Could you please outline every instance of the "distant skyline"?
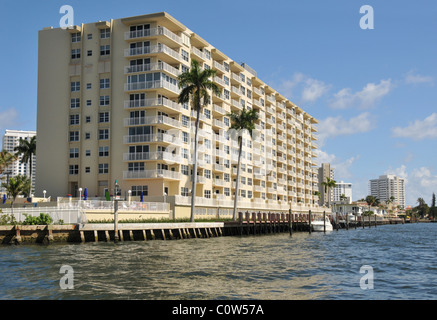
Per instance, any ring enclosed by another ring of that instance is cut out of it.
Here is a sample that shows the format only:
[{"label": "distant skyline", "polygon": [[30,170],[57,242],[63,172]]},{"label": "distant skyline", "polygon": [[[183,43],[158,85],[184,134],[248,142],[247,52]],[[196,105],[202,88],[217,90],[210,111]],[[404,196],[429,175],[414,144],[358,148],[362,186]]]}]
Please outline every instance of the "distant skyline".
[{"label": "distant skyline", "polygon": [[[437,193],[437,107],[437,38],[437,2],[431,0],[413,1],[359,1],[355,0],[311,1],[233,1],[223,0],[211,2],[191,1],[99,1],[62,1],[47,0],[43,1],[1,1],[0,6],[0,31],[3,43],[0,59],[1,72],[0,81],[0,135],[7,130],[36,130],[38,31],[45,27],[58,27],[62,14],[58,12],[63,5],[73,6],[75,24],[86,23],[166,11],[234,60],[246,63],[257,72],[258,76],[319,121],[319,164],[328,161],[335,170],[335,180],[353,183],[353,200],[361,199],[369,194],[368,181],[385,174],[395,174],[406,180],[406,204],[415,206],[417,198],[422,197],[430,204],[433,191]],[[374,30],[360,29],[360,7],[370,5],[374,10]]]}]

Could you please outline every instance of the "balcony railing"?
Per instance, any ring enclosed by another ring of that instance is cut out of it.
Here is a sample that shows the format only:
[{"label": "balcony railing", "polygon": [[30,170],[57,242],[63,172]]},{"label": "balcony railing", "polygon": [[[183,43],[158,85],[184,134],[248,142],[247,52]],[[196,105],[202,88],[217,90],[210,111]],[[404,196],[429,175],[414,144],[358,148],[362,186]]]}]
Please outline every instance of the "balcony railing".
[{"label": "balcony railing", "polygon": [[142,82],[126,83],[125,86],[125,91],[133,91],[151,89],[159,89],[164,88],[169,90],[175,93],[179,94],[180,90],[177,85],[175,85],[164,80],[158,80],[156,81],[148,81]]},{"label": "balcony railing", "polygon": [[164,170],[160,169],[162,170],[155,170],[133,171],[124,171],[123,174],[123,178],[126,179],[157,179],[162,178],[167,179],[180,180],[181,176],[181,173],[179,172],[172,171],[168,170]]},{"label": "balcony railing", "polygon": [[125,40],[141,38],[145,37],[149,37],[161,35],[165,35],[167,37],[180,44],[182,44],[183,43],[181,37],[175,34],[171,31],[164,27],[156,27],[158,28],[144,29],[146,30],[131,31],[125,32]]},{"label": "balcony railing", "polygon": [[124,125],[127,126],[145,125],[160,124],[164,124],[178,128],[180,128],[181,129],[185,127],[177,120],[175,120],[169,117],[160,115],[162,116],[134,117],[136,118],[126,118],[124,121]]},{"label": "balcony railing", "polygon": [[156,71],[161,70],[166,71],[170,73],[175,76],[179,76],[181,73],[181,71],[164,62],[159,62],[157,63],[143,64],[139,65],[129,66],[125,66],[125,70],[124,70],[126,74],[132,73],[143,72]]},{"label": "balcony railing", "polygon": [[174,58],[179,61],[182,61],[181,55],[177,52],[174,50],[163,44],[151,46],[146,46],[135,48],[131,48],[125,49],[124,55],[125,57],[129,57],[141,55],[150,54],[164,53]]},{"label": "balcony railing", "polygon": [[180,144],[183,142],[177,137],[175,137],[169,134],[166,134],[160,133],[158,134],[150,134],[132,135],[124,136],[124,143],[133,143],[154,142],[164,142],[174,144]]},{"label": "balcony railing", "polygon": [[130,100],[125,100],[124,105],[125,109],[135,108],[150,107],[165,106],[179,112],[182,110],[182,106],[175,102],[165,98],[150,98],[152,99]]},{"label": "balcony railing", "polygon": [[145,152],[143,153],[125,153],[123,159],[124,157],[124,161],[145,161],[152,160],[150,161],[159,160],[163,160],[169,162],[177,163],[181,163],[182,161],[182,157],[178,155],[168,152]]}]

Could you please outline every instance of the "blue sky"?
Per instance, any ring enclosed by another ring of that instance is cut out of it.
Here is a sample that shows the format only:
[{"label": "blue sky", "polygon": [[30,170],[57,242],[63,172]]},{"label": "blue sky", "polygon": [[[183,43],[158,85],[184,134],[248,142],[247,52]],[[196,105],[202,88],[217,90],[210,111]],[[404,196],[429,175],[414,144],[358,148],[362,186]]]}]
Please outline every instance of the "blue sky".
[{"label": "blue sky", "polygon": [[[74,1],[65,0],[11,1],[0,0],[0,32],[3,43],[0,53],[0,135],[5,129],[36,130],[37,68],[37,31],[48,26],[58,27],[62,16],[59,12],[61,5],[71,5],[74,9],[75,24],[86,23],[157,12],[166,11],[234,60],[246,63],[257,71],[259,77],[319,120],[319,162],[330,162],[335,169],[335,179],[353,183],[354,200],[368,195],[368,180],[391,172],[407,179],[407,205],[414,205],[419,196],[429,203],[433,192],[437,190],[437,2],[430,0],[406,1],[333,0],[283,1],[234,0],[200,1],[139,1],[135,0],[117,1],[110,0]],[[368,4],[374,9],[374,30],[360,29],[360,7]]]}]

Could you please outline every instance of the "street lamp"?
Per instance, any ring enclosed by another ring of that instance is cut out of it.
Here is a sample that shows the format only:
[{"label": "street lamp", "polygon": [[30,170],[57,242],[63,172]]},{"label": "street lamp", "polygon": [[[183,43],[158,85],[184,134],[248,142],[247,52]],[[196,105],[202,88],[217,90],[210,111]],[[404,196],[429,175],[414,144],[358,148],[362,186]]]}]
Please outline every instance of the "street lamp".
[{"label": "street lamp", "polygon": [[46,192],[48,191],[44,190],[43,191],[44,199],[46,199]]},{"label": "street lamp", "polygon": [[79,200],[81,200],[82,193],[83,189],[81,188],[79,188]]},{"label": "street lamp", "polygon": [[128,200],[129,206],[131,203],[131,195],[132,191],[130,190],[128,190]]}]

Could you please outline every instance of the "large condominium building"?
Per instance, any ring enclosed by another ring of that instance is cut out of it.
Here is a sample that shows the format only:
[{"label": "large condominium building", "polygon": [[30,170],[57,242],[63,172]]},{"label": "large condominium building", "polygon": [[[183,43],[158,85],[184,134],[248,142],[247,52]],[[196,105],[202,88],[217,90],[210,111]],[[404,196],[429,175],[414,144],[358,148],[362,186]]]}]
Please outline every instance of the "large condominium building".
[{"label": "large condominium building", "polygon": [[405,180],[394,175],[381,175],[378,179],[374,179],[370,180],[369,184],[370,188],[370,195],[371,195],[377,198],[382,202],[386,202],[392,198],[390,197],[395,197],[393,202],[395,205],[399,205],[404,208],[405,206]]},{"label": "large condominium building", "polygon": [[[16,152],[14,149],[19,146],[20,139],[30,141],[32,137],[36,136],[36,132],[34,131],[6,130],[2,140],[3,146],[3,150],[15,154]],[[30,168],[30,162],[26,163],[22,162],[20,157],[7,167],[4,174],[8,177],[14,177],[19,175],[23,175],[30,176],[31,173],[32,185],[34,190],[35,186],[36,156],[32,156],[32,174]]]},{"label": "large condominium building", "polygon": [[113,193],[115,179],[121,188],[121,195],[143,196],[153,200],[160,197],[175,204],[188,205],[191,190],[193,145],[196,114],[191,109],[190,104],[178,104],[178,75],[190,69],[192,59],[199,61],[203,68],[213,68],[217,73],[213,80],[221,90],[221,96],[213,95],[200,116],[200,131],[197,200],[205,208],[231,208],[237,171],[238,143],[226,132],[231,124],[227,113],[241,111],[243,107],[256,109],[261,117],[256,124],[257,134],[253,140],[244,135],[242,170],[240,188],[240,208],[268,210],[318,206],[313,192],[318,190],[317,170],[314,151],[318,121],[259,79],[255,71],[246,65],[237,63],[165,12],[85,24],[67,29],[45,28],[39,32],[38,123],[39,140],[37,174],[37,191],[41,193],[44,188],[50,196],[78,195],[78,188],[87,188],[89,196],[104,196],[106,189]]}]

